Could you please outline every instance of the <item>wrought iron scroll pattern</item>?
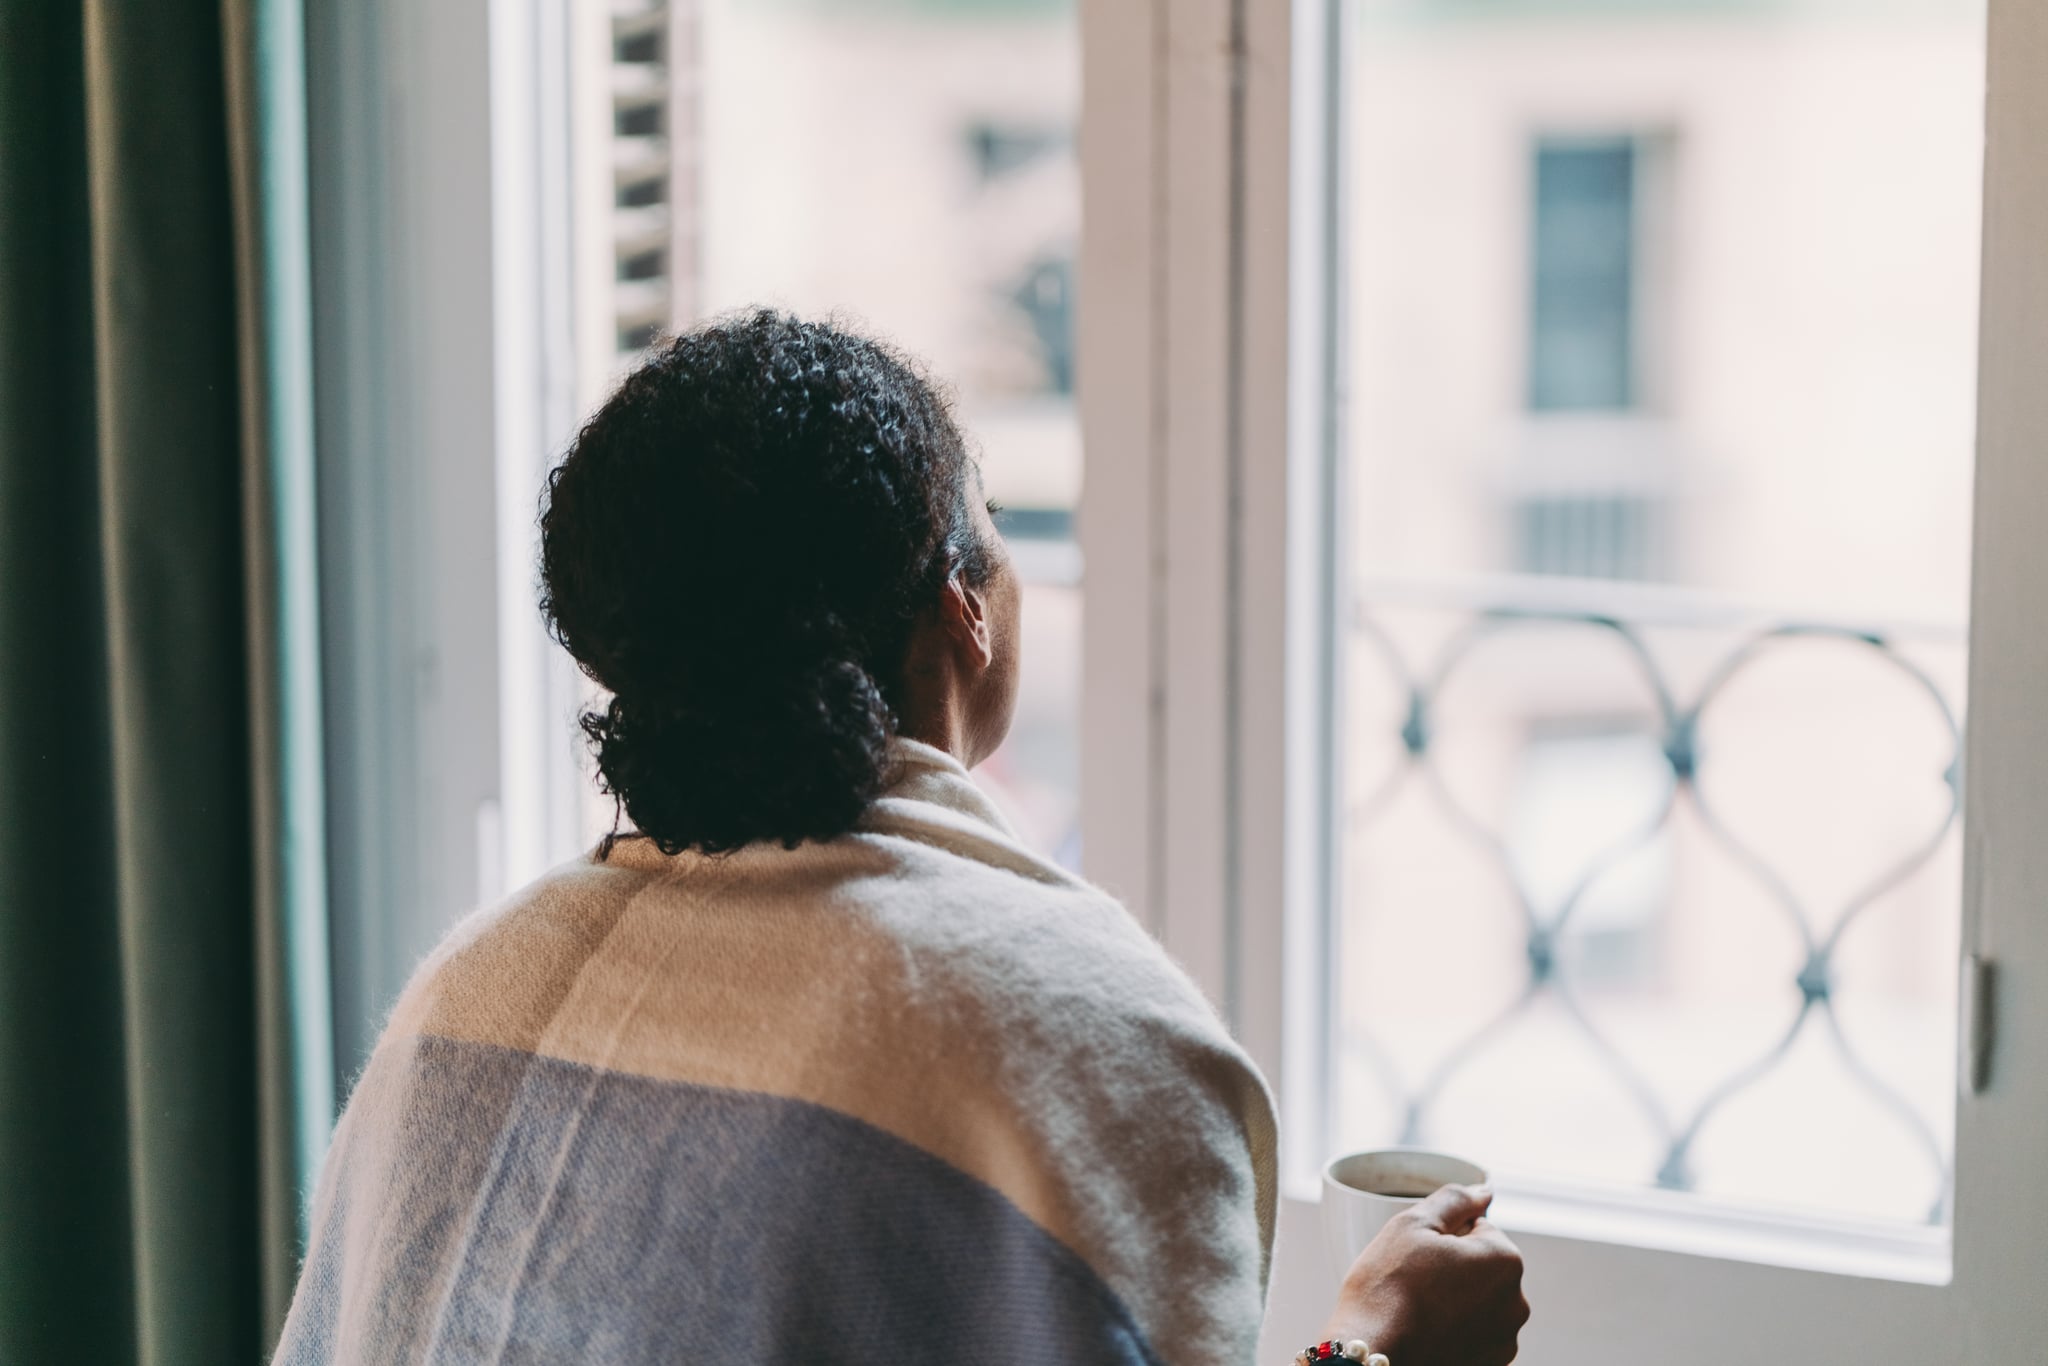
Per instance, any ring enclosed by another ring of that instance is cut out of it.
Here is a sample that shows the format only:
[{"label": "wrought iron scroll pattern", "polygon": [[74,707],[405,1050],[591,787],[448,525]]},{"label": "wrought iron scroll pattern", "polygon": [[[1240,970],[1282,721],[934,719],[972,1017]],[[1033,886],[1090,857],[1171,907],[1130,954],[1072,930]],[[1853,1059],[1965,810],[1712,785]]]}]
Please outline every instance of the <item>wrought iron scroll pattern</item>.
[{"label": "wrought iron scroll pattern", "polygon": [[[1405,698],[1400,724],[1401,759],[1347,815],[1352,831],[1367,829],[1411,784],[1420,783],[1443,820],[1495,871],[1517,911],[1525,939],[1527,978],[1510,1002],[1454,1043],[1416,1085],[1406,1088],[1381,1042],[1354,1029],[1347,1040],[1401,1103],[1403,1143],[1423,1141],[1432,1104],[1461,1069],[1547,993],[1647,1122],[1663,1149],[1654,1180],[1662,1188],[1686,1191],[1695,1185],[1692,1151],[1703,1130],[1731,1101],[1775,1072],[1808,1030],[1818,1030],[1845,1073],[1907,1131],[1934,1171],[1938,1194],[1926,1218],[1943,1220],[1952,1183],[1949,1155],[1919,1109],[1856,1050],[1834,1005],[1834,967],[1844,936],[1869,909],[1934,859],[1960,818],[1961,723],[1939,684],[1881,631],[1793,621],[1750,628],[1688,700],[1680,697],[1642,630],[1617,616],[1565,607],[1492,607],[1479,609],[1437,652],[1430,668],[1417,671],[1368,607],[1354,618],[1361,659],[1377,659]],[[1870,652],[1882,666],[1898,670],[1938,714],[1948,748],[1945,804],[1935,825],[1841,903],[1819,933],[1804,900],[1764,853],[1736,833],[1698,782],[1702,757],[1698,741],[1701,717],[1741,674],[1774,647],[1791,640],[1833,639]],[[1576,625],[1610,633],[1642,676],[1672,780],[1643,822],[1592,858],[1547,919],[1518,873],[1503,834],[1460,801],[1437,763],[1434,724],[1438,699],[1477,645],[1505,629],[1539,623]],[[1556,948],[1587,893],[1605,876],[1660,836],[1684,797],[1712,844],[1763,892],[1803,948],[1788,1017],[1768,1050],[1733,1067],[1684,1112],[1673,1112],[1650,1081],[1611,1040],[1581,999]]]}]

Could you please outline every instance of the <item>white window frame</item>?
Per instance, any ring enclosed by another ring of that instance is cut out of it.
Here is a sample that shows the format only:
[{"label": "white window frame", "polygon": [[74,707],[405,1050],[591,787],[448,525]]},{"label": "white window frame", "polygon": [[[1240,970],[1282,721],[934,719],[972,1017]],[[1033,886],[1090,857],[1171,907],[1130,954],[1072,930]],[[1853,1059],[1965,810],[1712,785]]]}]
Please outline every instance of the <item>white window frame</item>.
[{"label": "white window frame", "polygon": [[455,918],[501,881],[497,459],[501,373],[496,336],[489,0],[307,0],[317,443],[337,1077],[352,1080],[403,980]]},{"label": "white window frame", "polygon": [[[1264,1351],[1277,1361],[1315,1334],[1335,1288],[1319,1235],[1314,1173],[1328,1142],[1335,714],[1342,579],[1341,243],[1342,5],[1328,0],[1081,0],[1084,80],[1080,389],[1087,462],[1082,814],[1087,872],[1129,902],[1217,1003],[1278,1092],[1285,1143],[1282,1219]],[[2048,345],[2048,22],[2048,11],[2026,0],[1990,0],[1988,141],[1966,805],[1963,951],[1995,961],[1997,1038],[1989,1087],[1959,1098],[1952,1262],[1940,1237],[1723,1212],[1668,1196],[1595,1202],[1569,1189],[1508,1188],[1501,1215],[1525,1248],[1536,1317],[1522,1339],[1527,1363],[1642,1363],[1942,1361],[1996,1366],[2041,1359],[2048,1333],[2048,1152],[2048,912],[2048,733],[2032,682],[2048,674],[2048,460],[2048,397],[2031,372]]]},{"label": "white window frame", "polygon": [[337,1076],[352,1079],[406,977],[455,920],[577,852],[586,841],[575,716],[584,691],[570,659],[546,637],[536,606],[538,496],[545,469],[573,431],[587,394],[577,362],[567,46],[583,5],[557,0],[307,0],[315,306],[315,353]]},{"label": "white window frame", "polygon": [[1330,1123],[1323,1088],[1334,842],[1335,751],[1329,745],[1341,657],[1325,627],[1342,609],[1338,293],[1321,288],[1337,269],[1334,55],[1342,16],[1336,5],[1297,8],[1282,0],[1082,0],[1083,102],[1079,392],[1087,465],[1081,536],[1085,564],[1082,813],[1085,870],[1133,908],[1204,988],[1276,1087],[1284,1132],[1283,1207],[1265,1354],[1283,1360],[1318,1328],[1334,1285],[1319,1274],[1312,1180]]}]

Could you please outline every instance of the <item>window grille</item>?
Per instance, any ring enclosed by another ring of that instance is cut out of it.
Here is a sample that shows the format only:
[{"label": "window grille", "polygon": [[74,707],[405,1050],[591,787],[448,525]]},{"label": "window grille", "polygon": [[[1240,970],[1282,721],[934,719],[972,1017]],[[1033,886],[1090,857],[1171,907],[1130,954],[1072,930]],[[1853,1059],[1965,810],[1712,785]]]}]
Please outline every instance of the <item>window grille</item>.
[{"label": "window grille", "polygon": [[[1446,1095],[1490,1052],[1546,1069],[1568,1052],[1602,1074],[1651,1139],[1647,1167],[1606,1173],[1675,1190],[1697,1189],[1699,1143],[1801,1055],[1799,1077],[1827,1071],[1875,1109],[1870,1119],[1919,1155],[1887,1174],[1901,1192],[1924,1191],[1926,1221],[1945,1221],[1951,1188],[1950,1137],[1939,1118],[1946,1087],[1899,1065],[1890,1021],[1837,1008],[1845,980],[1871,1000],[1876,959],[1855,954],[1911,916],[1923,924],[1955,913],[1953,888],[1890,901],[1942,858],[1954,859],[1960,815],[1960,633],[1934,628],[1785,617],[1649,587],[1590,592],[1523,579],[1488,587],[1413,584],[1367,587],[1352,621],[1356,685],[1391,701],[1375,752],[1399,757],[1367,778],[1349,804],[1348,838],[1425,823],[1494,875],[1521,941],[1520,972],[1483,993],[1495,1002],[1419,1049],[1376,1012],[1349,1012],[1342,1031],[1345,1052],[1381,1089],[1371,1113],[1394,1121],[1369,1141],[1457,1145],[1441,1128]],[[1792,662],[1831,681],[1825,704],[1872,726],[1871,742],[1915,757],[1910,765],[1886,766],[1839,807],[1803,813],[1837,842],[1845,879],[1818,882],[1795,852],[1728,799],[1731,790],[1753,793],[1760,775],[1801,792],[1832,790],[1824,763],[1862,760],[1778,741],[1736,757],[1728,755],[1729,721],[1784,738],[1811,721],[1815,697],[1742,693],[1752,676]],[[1617,1020],[1694,1020],[1700,998],[1665,997],[1663,977],[1683,967],[1664,943],[1677,916],[1694,936],[1730,908],[1716,898],[1733,890],[1758,917],[1756,943],[1725,969],[1744,983],[1745,1044],[1725,1052],[1678,1027],[1628,1039]],[[1609,698],[1609,715],[1567,724],[1543,721],[1545,685],[1583,677],[1582,654],[1601,640],[1634,682]],[[1503,718],[1522,727],[1512,801],[1503,814],[1489,810],[1468,762]],[[1346,913],[1368,946],[1388,916],[1416,913],[1375,893]],[[1501,675],[1487,652],[1512,636],[1524,643],[1512,676]],[[1487,1112],[1487,1130],[1506,1143],[1519,1115],[1506,1100]],[[1779,1098],[1785,1124],[1822,1124],[1833,1117]],[[1729,762],[1752,767],[1738,790],[1723,770]],[[1738,1192],[1756,1173],[1743,1168],[1721,1184]],[[1472,1124],[1471,1098],[1453,1123]],[[1684,872],[1672,862],[1682,830]]]}]

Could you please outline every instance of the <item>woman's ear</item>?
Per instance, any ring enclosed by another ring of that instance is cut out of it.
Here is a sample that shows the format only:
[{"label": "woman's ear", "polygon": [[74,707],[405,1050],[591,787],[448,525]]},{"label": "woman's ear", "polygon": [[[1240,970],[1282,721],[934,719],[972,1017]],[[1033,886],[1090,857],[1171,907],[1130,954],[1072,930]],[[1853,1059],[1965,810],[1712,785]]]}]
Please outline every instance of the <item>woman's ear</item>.
[{"label": "woman's ear", "polygon": [[940,618],[949,638],[971,665],[975,673],[984,672],[994,661],[994,644],[986,594],[966,581],[964,576],[956,573],[947,580],[940,598]]}]

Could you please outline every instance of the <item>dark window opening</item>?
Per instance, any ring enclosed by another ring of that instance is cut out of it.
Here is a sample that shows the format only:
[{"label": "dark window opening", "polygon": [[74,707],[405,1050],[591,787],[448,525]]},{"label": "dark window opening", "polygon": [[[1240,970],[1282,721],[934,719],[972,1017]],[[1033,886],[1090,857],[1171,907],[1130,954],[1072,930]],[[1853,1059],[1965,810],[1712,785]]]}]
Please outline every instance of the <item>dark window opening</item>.
[{"label": "dark window opening", "polygon": [[1046,255],[1031,263],[1011,290],[1010,302],[1023,312],[1033,332],[1045,372],[1045,387],[1050,393],[1072,394],[1074,385],[1073,306],[1073,262],[1068,255]]},{"label": "dark window opening", "polygon": [[615,132],[622,137],[650,137],[663,135],[665,128],[664,107],[657,102],[618,109],[615,114]]},{"label": "dark window opening", "polygon": [[666,272],[667,256],[666,250],[660,248],[636,253],[620,259],[616,276],[622,280],[642,280],[660,278]]},{"label": "dark window opening", "polygon": [[616,202],[621,207],[645,207],[666,203],[668,188],[668,182],[665,176],[628,183],[618,189]]},{"label": "dark window opening", "polygon": [[1535,152],[1531,255],[1532,269],[1528,404],[1536,411],[1614,411],[1637,407],[1635,312],[1637,149],[1632,138],[1540,141]]},{"label": "dark window opening", "polygon": [[979,179],[985,183],[1016,172],[1042,157],[1065,148],[1070,143],[1070,135],[1062,128],[1008,125],[989,122],[971,124],[967,131],[967,142]]},{"label": "dark window opening", "polygon": [[660,64],[664,59],[663,33],[658,27],[640,32],[618,36],[615,40],[615,60],[621,63],[644,64]]}]

